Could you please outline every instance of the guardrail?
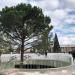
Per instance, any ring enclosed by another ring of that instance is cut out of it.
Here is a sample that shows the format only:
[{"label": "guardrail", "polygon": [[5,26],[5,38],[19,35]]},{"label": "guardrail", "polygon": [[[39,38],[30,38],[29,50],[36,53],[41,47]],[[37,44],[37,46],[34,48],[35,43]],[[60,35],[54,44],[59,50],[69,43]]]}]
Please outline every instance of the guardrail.
[{"label": "guardrail", "polygon": [[[48,73],[48,74],[52,75],[50,74],[52,70],[54,72],[56,73],[54,74],[58,75],[59,74],[55,74],[58,72],[60,73],[61,71],[61,75],[64,75],[62,74],[67,75],[71,75],[72,66],[71,66],[73,63],[73,58],[71,54],[65,53],[48,53],[47,56],[33,53],[26,53],[28,54],[24,54],[25,64],[27,63],[31,64],[29,63],[33,64],[31,63],[38,64],[39,61],[39,64],[54,65],[56,67],[61,67],[59,68],[53,68],[49,69],[51,68],[45,69],[40,69],[42,70],[38,69],[37,70],[35,69],[29,69],[32,71],[38,71],[39,73],[44,72]],[[0,72],[3,73],[4,73],[6,69],[7,72],[7,68],[10,72],[11,69],[9,68],[13,68],[13,67],[15,63],[13,62],[17,61],[15,60],[20,61],[20,54],[3,54],[1,57],[1,61],[3,65],[3,67],[1,64],[0,68]],[[61,64],[61,62],[66,62],[66,64],[64,65]],[[25,69],[21,69],[20,72],[21,70],[25,72],[27,70]],[[8,68],[7,65],[8,65],[10,66]],[[28,68],[27,71],[29,71],[30,72]],[[66,67],[63,66],[67,65],[66,66]],[[8,64],[12,64],[10,65]]]},{"label": "guardrail", "polygon": [[[71,54],[65,53],[48,53],[47,56],[33,53],[27,53],[25,54],[24,55],[24,59],[27,60],[25,59],[38,60],[52,60],[63,61],[68,62],[72,64],[73,63],[73,59]],[[1,57],[1,62],[7,62],[12,59],[15,59],[19,61],[20,59],[20,54],[2,54]]]},{"label": "guardrail", "polygon": [[[28,54],[24,54],[25,64],[29,64],[27,63],[32,64],[38,64],[42,65],[40,64],[47,65],[51,65],[59,68],[50,68],[40,69],[42,70],[38,69],[37,70],[35,69],[30,69],[32,71],[39,71],[42,72],[40,71],[45,72],[47,71],[47,74],[49,72],[50,74],[51,71],[58,72],[56,71],[61,71],[61,73],[65,71],[68,73],[69,71],[69,75],[72,75],[70,74],[72,69],[73,59],[72,55],[67,53],[48,53],[47,56],[33,53],[26,53]],[[1,57],[1,63],[2,61],[0,68],[0,73],[3,73],[8,70],[10,71],[13,67],[14,68],[15,63],[16,59],[18,61],[20,61],[20,54],[3,54]],[[28,71],[29,69],[24,69]],[[22,70],[24,70],[23,68]],[[67,64],[64,64],[65,63]]]}]

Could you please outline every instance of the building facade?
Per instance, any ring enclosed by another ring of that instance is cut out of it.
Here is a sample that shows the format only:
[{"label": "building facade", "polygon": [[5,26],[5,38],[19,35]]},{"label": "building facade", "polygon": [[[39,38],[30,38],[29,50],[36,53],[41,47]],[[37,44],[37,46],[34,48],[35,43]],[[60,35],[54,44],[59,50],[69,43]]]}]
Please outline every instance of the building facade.
[{"label": "building facade", "polygon": [[75,51],[75,45],[63,45],[65,46],[61,46],[61,52],[71,52]]}]

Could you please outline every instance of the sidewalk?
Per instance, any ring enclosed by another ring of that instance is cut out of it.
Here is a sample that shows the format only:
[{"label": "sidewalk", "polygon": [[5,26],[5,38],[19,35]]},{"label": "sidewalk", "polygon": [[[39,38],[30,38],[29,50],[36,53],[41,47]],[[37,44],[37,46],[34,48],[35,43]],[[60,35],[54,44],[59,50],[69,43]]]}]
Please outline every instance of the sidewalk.
[{"label": "sidewalk", "polygon": [[54,71],[53,71],[48,70],[44,71],[39,70],[41,71],[34,70],[36,71],[32,70],[23,70],[25,69],[21,70],[18,70],[14,69],[14,70],[7,71],[4,75],[72,75],[72,71],[70,70],[66,70]]}]

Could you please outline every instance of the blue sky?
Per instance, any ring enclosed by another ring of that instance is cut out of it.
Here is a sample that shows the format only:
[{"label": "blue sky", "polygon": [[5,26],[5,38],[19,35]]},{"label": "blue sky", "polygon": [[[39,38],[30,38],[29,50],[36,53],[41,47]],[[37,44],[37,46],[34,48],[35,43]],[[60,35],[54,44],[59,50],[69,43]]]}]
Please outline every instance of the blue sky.
[{"label": "blue sky", "polygon": [[35,5],[36,6],[40,6],[38,7],[42,8],[44,14],[50,16],[51,20],[51,23],[54,27],[52,31],[57,33],[59,42],[61,45],[75,45],[75,0],[1,0],[0,3],[0,11],[3,7],[7,6],[11,6],[16,5],[19,3],[29,3],[33,5],[34,6]]}]

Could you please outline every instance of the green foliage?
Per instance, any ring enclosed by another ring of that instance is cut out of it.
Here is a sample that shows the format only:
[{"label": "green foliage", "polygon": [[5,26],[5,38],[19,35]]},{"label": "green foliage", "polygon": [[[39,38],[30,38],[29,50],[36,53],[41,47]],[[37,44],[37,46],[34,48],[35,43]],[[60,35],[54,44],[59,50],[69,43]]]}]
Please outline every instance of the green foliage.
[{"label": "green foliage", "polygon": [[[4,31],[4,32],[13,33],[13,31],[16,36],[15,38],[18,38],[18,35],[15,34],[16,30],[17,30],[20,36],[21,38],[22,36],[22,32],[24,32],[24,35],[28,36],[34,32],[37,32],[35,33],[42,31],[46,26],[47,28],[47,26],[50,22],[50,18],[46,16],[47,17],[44,16],[41,9],[37,7],[31,7],[31,6],[29,3],[28,5],[24,4],[19,4],[19,5],[12,7],[5,7],[1,12],[1,18],[0,16],[1,20],[0,19],[1,23],[1,26]],[[25,26],[26,24],[26,28]]]},{"label": "green foliage", "polygon": [[8,33],[6,34],[14,39],[18,39],[19,37],[19,39],[24,38],[25,39],[29,37],[32,33],[37,33],[42,32],[46,27],[47,29],[49,22],[50,24],[50,18],[46,16],[43,15],[42,9],[39,8],[35,6],[33,7],[29,4],[25,5],[27,4],[18,4],[17,6],[11,7],[6,7],[2,9],[0,19],[1,24],[0,25],[1,30],[5,33]]},{"label": "green foliage", "polygon": [[50,31],[51,29],[52,31],[53,26],[51,26],[47,28],[39,35],[38,34],[38,39],[39,43],[38,41],[37,45],[35,43],[33,44],[36,45],[34,48],[33,49],[33,50],[38,52],[42,54],[46,53],[47,52],[48,52],[50,44],[49,38],[50,39],[48,36],[48,35]]},{"label": "green foliage", "polygon": [[5,53],[8,49],[10,45],[10,43],[6,40],[5,39],[5,33],[4,36],[2,32],[0,32],[0,54]]},{"label": "green foliage", "polygon": [[[25,44],[27,43],[24,43],[36,35],[38,36],[38,34],[42,34],[43,35],[42,33],[48,29],[49,29],[49,24],[51,21],[51,20],[48,16],[44,16],[43,11],[42,13],[42,9],[39,9],[41,8],[35,6],[33,7],[29,4],[18,4],[17,6],[9,7],[7,7],[3,8],[1,12],[0,13],[0,30],[7,34],[8,37],[16,42],[19,41],[20,46],[19,44],[20,48],[21,46],[21,57],[22,57],[23,57],[24,49],[27,50],[25,47],[26,46]],[[46,33],[48,34],[47,31]],[[23,59],[23,58],[20,58],[22,59]],[[47,38],[47,35],[46,36]]]}]

